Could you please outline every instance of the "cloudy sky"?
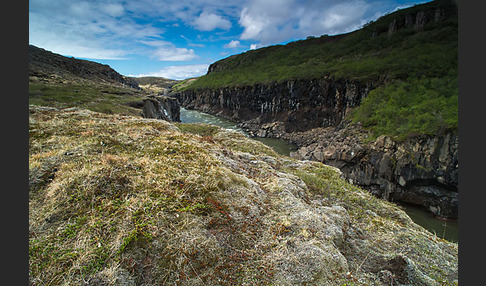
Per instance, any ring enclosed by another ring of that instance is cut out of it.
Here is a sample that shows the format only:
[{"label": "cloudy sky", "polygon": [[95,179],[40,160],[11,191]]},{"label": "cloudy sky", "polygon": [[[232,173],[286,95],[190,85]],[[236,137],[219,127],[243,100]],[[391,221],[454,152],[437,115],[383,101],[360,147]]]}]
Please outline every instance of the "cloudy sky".
[{"label": "cloudy sky", "polygon": [[332,35],[352,31],[388,12],[429,1],[410,0],[152,0],[29,0],[29,44],[37,46],[62,55],[91,60],[109,65],[121,74],[128,76],[160,76],[173,79],[182,79],[205,74],[209,65],[217,60],[252,49],[277,44],[283,44],[311,36]]}]

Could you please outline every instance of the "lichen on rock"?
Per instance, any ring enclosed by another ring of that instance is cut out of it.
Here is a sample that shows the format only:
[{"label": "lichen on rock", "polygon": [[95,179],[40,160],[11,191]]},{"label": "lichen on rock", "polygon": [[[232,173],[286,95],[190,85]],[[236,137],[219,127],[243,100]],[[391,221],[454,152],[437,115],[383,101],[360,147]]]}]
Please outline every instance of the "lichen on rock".
[{"label": "lichen on rock", "polygon": [[31,183],[29,203],[29,277],[31,285],[56,284],[141,285],[356,285],[457,285],[458,245],[441,239],[417,225],[397,206],[377,198],[344,180],[339,169],[318,162],[298,160],[276,154],[273,150],[238,133],[214,128],[209,135],[198,135],[196,127],[184,129],[165,121],[74,110],[52,109],[30,106],[29,166]]}]

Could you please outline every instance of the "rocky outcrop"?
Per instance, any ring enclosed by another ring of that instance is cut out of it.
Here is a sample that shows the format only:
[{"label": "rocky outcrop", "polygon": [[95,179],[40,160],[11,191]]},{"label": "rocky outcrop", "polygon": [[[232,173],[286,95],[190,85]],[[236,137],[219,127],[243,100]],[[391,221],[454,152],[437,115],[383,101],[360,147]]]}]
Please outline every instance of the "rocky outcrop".
[{"label": "rocky outcrop", "polygon": [[424,136],[410,139],[403,142],[395,142],[389,137],[381,136],[374,142],[367,144],[360,143],[367,137],[358,126],[349,126],[344,129],[338,129],[330,128],[317,130],[313,133],[321,132],[320,136],[313,135],[316,139],[311,143],[291,155],[296,158],[319,161],[332,166],[338,167],[349,181],[370,191],[377,196],[391,201],[411,203],[422,206],[438,216],[449,218],[457,218],[458,214],[458,137],[456,132],[450,132],[436,137]]},{"label": "rocky outcrop", "polygon": [[[457,5],[455,1],[445,0],[440,1],[434,1],[437,3],[442,2],[442,4],[436,7],[431,7],[430,9],[418,10],[412,8],[406,13],[396,13],[393,19],[389,22],[387,31],[388,37],[392,35],[398,30],[405,28],[409,28],[413,27],[414,31],[420,31],[424,30],[425,25],[429,23],[437,23],[449,19],[457,14]],[[375,31],[377,34],[383,31]]]},{"label": "rocky outcrop", "polygon": [[292,80],[280,83],[266,84],[257,84],[252,86],[234,87],[226,87],[214,89],[190,90],[179,92],[175,94],[182,106],[225,117],[234,121],[245,122],[250,125],[255,124],[260,125],[275,122],[281,122],[283,131],[287,133],[304,131],[318,127],[335,126],[340,123],[350,109],[359,105],[361,101],[376,84],[372,82],[362,82],[355,80],[347,80],[343,79],[335,80],[331,78],[324,77],[319,79],[305,80]]},{"label": "rocky outcrop", "polygon": [[152,118],[165,120],[171,122],[180,122],[180,106],[178,100],[175,98],[167,96],[154,96],[152,95],[143,100],[142,113],[143,117],[148,118]]}]

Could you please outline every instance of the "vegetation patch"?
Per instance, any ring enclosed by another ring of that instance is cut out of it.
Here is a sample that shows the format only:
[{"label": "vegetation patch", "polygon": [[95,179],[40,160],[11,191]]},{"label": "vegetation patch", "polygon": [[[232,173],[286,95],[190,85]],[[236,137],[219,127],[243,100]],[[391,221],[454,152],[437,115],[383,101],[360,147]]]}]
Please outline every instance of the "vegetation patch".
[{"label": "vegetation patch", "polygon": [[[269,148],[238,133],[215,128],[200,135],[194,130],[183,132],[184,125],[175,126],[165,121],[99,113],[77,108],[58,109],[31,105],[29,109],[30,132],[29,145],[29,177],[33,182],[29,197],[29,281],[33,285],[82,284],[111,285],[285,285],[321,284],[334,280],[340,285],[348,284],[370,285],[384,283],[379,271],[391,271],[391,279],[412,284],[427,278],[451,286],[457,278],[457,245],[440,239],[413,223],[407,215],[392,204],[380,200],[342,180],[338,171],[321,163],[298,161],[277,154]],[[404,269],[421,277],[403,277]],[[389,261],[396,262],[396,268],[389,267]]]},{"label": "vegetation patch", "polygon": [[434,136],[443,133],[447,130],[453,130],[458,128],[458,99],[457,76],[451,76],[440,78],[432,78],[412,79],[404,81],[398,81],[373,89],[351,116],[354,122],[361,122],[364,128],[369,129],[373,134],[367,138],[371,141],[382,135],[388,135],[394,137],[398,141],[402,141],[410,137],[421,134]]},{"label": "vegetation patch", "polygon": [[93,111],[110,114],[141,115],[141,109],[136,106],[135,102],[141,102],[145,96],[139,91],[107,84],[103,85],[98,83],[90,83],[80,84],[74,83],[68,84],[51,82],[47,83],[34,81],[29,83],[29,104],[44,106],[50,106],[59,108],[78,107],[87,109]]},{"label": "vegetation patch", "polygon": [[[452,70],[457,72],[458,31],[457,6],[453,1],[434,1],[383,16],[374,22],[367,23],[362,29],[346,34],[331,36],[312,37],[282,45],[271,46],[228,57],[213,64],[213,70],[182,89],[218,88],[229,86],[241,86],[265,83],[281,82],[294,79],[311,79],[324,77],[354,79],[363,81],[377,80],[384,77],[389,80],[398,79],[446,76]],[[423,11],[432,19],[437,8],[442,8],[447,14],[447,18],[440,22],[429,21],[421,31],[416,31],[413,25],[397,29],[391,36],[388,31],[390,23],[394,21],[404,22],[406,16],[417,15],[418,11]]]}]

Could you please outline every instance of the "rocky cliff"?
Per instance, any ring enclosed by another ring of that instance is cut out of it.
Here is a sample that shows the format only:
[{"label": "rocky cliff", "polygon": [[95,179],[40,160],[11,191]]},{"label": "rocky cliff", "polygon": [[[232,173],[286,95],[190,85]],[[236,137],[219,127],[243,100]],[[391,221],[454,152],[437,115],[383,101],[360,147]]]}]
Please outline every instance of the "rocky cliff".
[{"label": "rocky cliff", "polygon": [[152,118],[165,120],[171,122],[180,122],[180,106],[178,101],[176,98],[165,96],[157,96],[151,95],[142,101],[142,113],[143,117],[148,118]]},{"label": "rocky cliff", "polygon": [[291,155],[296,158],[319,161],[339,168],[349,181],[370,191],[377,196],[391,201],[411,203],[422,206],[437,216],[452,218],[458,218],[458,133],[452,131],[436,136],[421,136],[409,139],[403,142],[397,142],[386,136],[381,136],[371,143],[363,144],[367,135],[358,125],[349,125],[345,128],[323,128],[302,134],[292,134],[286,138],[302,142],[302,138],[308,138],[307,144]]},{"label": "rocky cliff", "polygon": [[222,116],[242,123],[242,127],[249,129],[260,129],[265,123],[281,122],[281,131],[287,133],[303,131],[318,127],[335,126],[340,123],[350,109],[359,105],[361,101],[377,83],[342,79],[335,80],[330,77],[310,80],[292,80],[281,83],[265,84],[258,84],[250,86],[236,87],[226,87],[214,89],[190,90],[174,93],[184,107],[191,109],[197,109],[205,112]]},{"label": "rocky cliff", "polygon": [[458,218],[458,139],[457,132],[450,132],[435,137],[422,136],[397,143],[389,137],[382,136],[370,144],[365,144],[367,133],[359,127],[343,121],[351,109],[359,105],[361,101],[377,83],[341,80],[324,79],[305,81],[290,81],[280,84],[222,88],[180,92],[175,95],[184,107],[196,109],[228,118],[240,122],[239,126],[252,136],[281,138],[289,140],[298,145],[299,149],[293,156],[300,159],[319,161],[339,168],[348,180],[370,191],[377,196],[391,201],[411,203],[422,206],[437,216],[448,218]]}]

